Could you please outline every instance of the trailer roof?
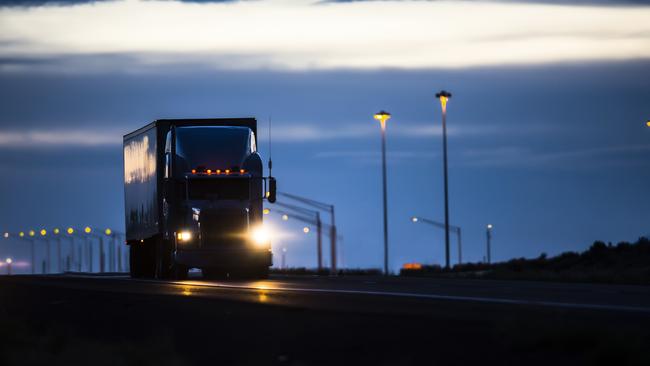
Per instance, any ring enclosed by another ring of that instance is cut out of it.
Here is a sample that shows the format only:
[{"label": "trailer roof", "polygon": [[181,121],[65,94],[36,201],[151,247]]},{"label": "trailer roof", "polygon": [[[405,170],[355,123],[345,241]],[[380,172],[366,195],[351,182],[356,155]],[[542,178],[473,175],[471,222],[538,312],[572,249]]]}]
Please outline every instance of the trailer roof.
[{"label": "trailer roof", "polygon": [[128,134],[124,135],[125,140],[141,133],[154,127],[163,126],[227,126],[247,127],[251,129],[257,138],[257,122],[255,118],[202,118],[200,119],[162,119],[156,120]]}]

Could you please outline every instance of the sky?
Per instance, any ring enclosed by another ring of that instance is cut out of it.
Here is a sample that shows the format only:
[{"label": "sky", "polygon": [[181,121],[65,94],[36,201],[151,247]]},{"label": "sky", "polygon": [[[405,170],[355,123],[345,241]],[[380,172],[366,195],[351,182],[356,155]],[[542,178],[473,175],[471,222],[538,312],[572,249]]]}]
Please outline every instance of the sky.
[{"label": "sky", "polygon": [[[43,227],[108,227],[124,230],[121,136],[159,118],[224,117],[256,116],[260,123],[259,147],[264,158],[269,157],[268,120],[272,115],[274,172],[281,190],[336,205],[338,232],[343,236],[341,261],[348,267],[380,267],[383,260],[380,133],[372,114],[382,109],[392,113],[387,130],[390,261],[393,271],[406,262],[444,264],[444,232],[409,219],[414,215],[443,221],[441,110],[434,93],[444,88],[454,94],[448,104],[450,221],[463,229],[463,261],[481,261],[485,255],[485,225],[493,224],[493,260],[584,250],[595,240],[631,241],[650,232],[650,129],[645,124],[650,115],[650,1],[326,1],[288,0],[232,1],[0,1],[0,203],[0,230],[13,232]],[[283,221],[273,212],[268,221],[283,234],[274,244],[275,253],[286,247],[288,266],[315,266],[315,233],[303,234],[301,222]],[[457,262],[454,237],[451,263]],[[15,242],[4,251],[17,250]]]}]

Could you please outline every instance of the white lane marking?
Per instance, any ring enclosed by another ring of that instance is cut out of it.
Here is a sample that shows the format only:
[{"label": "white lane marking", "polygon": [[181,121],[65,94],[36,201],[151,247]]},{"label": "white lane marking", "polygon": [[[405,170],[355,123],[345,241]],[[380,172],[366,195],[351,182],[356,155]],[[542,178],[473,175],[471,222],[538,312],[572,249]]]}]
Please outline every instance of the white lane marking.
[{"label": "white lane marking", "polygon": [[[172,284],[235,289],[296,292],[341,294],[349,294],[378,296],[401,297],[417,298],[437,300],[445,300],[502,304],[523,305],[563,308],[618,311],[650,313],[650,308],[643,307],[612,305],[596,304],[574,303],[532,300],[467,296],[445,295],[401,292],[381,291],[353,290],[325,289],[262,286],[240,285],[233,285],[218,283],[186,281],[168,281]],[[150,282],[158,282],[156,281],[147,281]]]},{"label": "white lane marking", "polygon": [[[233,289],[295,292],[334,294],[344,294],[414,298],[471,302],[476,302],[500,304],[521,305],[590,310],[598,310],[617,311],[650,313],[650,308],[644,307],[617,305],[574,303],[534,300],[516,299],[470,296],[445,295],[402,292],[355,290],[325,289],[304,288],[296,287],[283,287],[244,285],[235,285],[213,282],[185,281],[165,281],[141,279],[132,279],[123,277],[119,277],[119,279],[130,281],[163,284],[188,285],[200,287]],[[96,278],[107,278],[116,279],[117,276],[106,277],[102,276],[82,275],[77,275],[73,277]]]}]

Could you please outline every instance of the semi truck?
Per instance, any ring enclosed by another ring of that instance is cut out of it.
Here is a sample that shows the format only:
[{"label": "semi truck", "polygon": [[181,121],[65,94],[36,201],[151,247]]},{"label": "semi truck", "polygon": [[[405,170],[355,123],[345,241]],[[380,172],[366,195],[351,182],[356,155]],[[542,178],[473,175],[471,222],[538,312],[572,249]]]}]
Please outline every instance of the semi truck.
[{"label": "semi truck", "polygon": [[263,201],[276,202],[276,180],[271,175],[264,177],[262,160],[257,148],[257,121],[253,118],[215,118],[211,119],[167,119],[157,120],[123,137],[126,243],[129,247],[131,276],[137,278],[180,279],[186,278],[190,269],[197,268],[207,277],[233,275],[263,278],[267,276],[272,262],[270,238],[263,225]]}]

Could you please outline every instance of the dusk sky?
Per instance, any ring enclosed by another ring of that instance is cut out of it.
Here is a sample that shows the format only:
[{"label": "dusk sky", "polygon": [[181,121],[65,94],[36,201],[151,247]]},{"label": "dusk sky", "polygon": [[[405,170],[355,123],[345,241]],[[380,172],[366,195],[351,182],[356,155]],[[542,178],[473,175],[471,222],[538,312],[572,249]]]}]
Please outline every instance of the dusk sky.
[{"label": "dusk sky", "polygon": [[[440,229],[409,222],[412,215],[443,221],[441,110],[434,93],[444,88],[453,94],[448,105],[451,224],[463,227],[464,261],[480,261],[485,254],[485,224],[494,224],[493,260],[584,250],[595,240],[631,241],[650,233],[650,105],[650,1],[333,1],[311,0],[209,1],[0,1],[0,203],[0,231],[90,225],[123,231],[122,136],[158,118],[226,117],[257,117],[260,124],[259,146],[264,159],[268,158],[268,118],[272,115],[274,172],[280,190],[336,204],[338,229],[343,238],[343,265],[350,267],[381,267],[383,254],[382,225],[380,131],[372,115],[383,108],[393,114],[388,123],[388,183],[391,268],[396,269],[407,261],[444,264],[444,234]],[[273,226],[286,233],[273,244],[276,251],[286,246],[289,266],[315,266],[315,236],[302,234],[302,224],[270,215]]]}]

